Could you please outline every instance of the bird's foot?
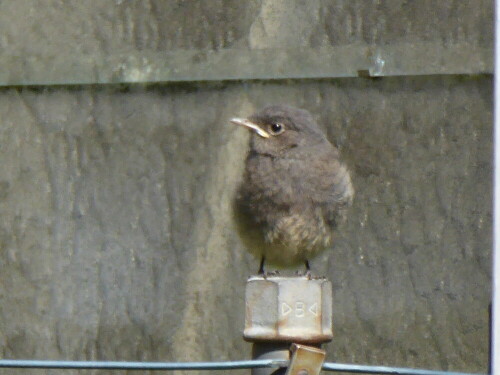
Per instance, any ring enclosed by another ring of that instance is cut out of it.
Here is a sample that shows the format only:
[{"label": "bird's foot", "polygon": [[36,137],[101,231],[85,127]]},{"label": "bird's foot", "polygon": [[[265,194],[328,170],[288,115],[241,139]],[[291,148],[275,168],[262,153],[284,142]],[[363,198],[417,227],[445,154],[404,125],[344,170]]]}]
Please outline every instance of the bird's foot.
[{"label": "bird's foot", "polygon": [[280,275],[280,272],[277,270],[273,270],[275,271],[266,271],[262,273],[259,273],[259,277],[260,276],[265,279],[267,279],[269,277],[275,277]]},{"label": "bird's foot", "polygon": [[296,276],[301,277],[305,277],[310,280],[312,279],[312,275],[310,270],[309,269],[303,272],[298,270],[295,273]]}]

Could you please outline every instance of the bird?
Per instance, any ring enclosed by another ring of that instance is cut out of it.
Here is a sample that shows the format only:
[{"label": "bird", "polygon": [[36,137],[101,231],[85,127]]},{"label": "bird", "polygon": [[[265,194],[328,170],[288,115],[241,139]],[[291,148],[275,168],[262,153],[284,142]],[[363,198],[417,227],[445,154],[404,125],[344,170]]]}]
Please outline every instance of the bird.
[{"label": "bird", "polygon": [[268,106],[246,118],[237,117],[230,120],[232,124],[242,126],[251,131],[248,151],[241,183],[237,189],[234,201],[234,208],[240,233],[250,252],[260,258],[259,274],[265,275],[264,262],[274,265],[280,268],[287,268],[305,265],[307,276],[311,277],[309,260],[332,245],[334,234],[340,223],[345,221],[347,212],[353,201],[354,191],[349,170],[341,160],[338,149],[330,143],[318,124],[307,110],[296,108],[288,105],[281,104]]}]

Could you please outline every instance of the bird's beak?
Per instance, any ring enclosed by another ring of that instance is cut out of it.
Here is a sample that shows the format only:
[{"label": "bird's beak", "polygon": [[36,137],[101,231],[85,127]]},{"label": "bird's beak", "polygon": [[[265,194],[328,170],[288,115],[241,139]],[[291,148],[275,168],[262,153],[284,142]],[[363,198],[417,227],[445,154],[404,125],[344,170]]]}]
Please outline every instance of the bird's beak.
[{"label": "bird's beak", "polygon": [[264,138],[269,138],[270,134],[261,128],[261,127],[247,119],[238,118],[234,118],[230,120],[230,122],[237,125],[241,125],[253,130],[259,135]]}]

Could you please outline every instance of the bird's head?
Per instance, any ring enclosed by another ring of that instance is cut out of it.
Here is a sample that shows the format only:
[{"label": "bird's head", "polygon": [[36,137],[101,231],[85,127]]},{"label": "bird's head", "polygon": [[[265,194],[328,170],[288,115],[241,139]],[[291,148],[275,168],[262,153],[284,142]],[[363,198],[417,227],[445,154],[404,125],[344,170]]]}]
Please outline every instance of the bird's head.
[{"label": "bird's head", "polygon": [[230,120],[233,124],[245,126],[252,131],[251,148],[254,152],[276,157],[283,156],[290,153],[301,152],[299,150],[327,141],[321,130],[308,111],[284,105],[273,105],[265,108],[247,118],[234,118]]}]

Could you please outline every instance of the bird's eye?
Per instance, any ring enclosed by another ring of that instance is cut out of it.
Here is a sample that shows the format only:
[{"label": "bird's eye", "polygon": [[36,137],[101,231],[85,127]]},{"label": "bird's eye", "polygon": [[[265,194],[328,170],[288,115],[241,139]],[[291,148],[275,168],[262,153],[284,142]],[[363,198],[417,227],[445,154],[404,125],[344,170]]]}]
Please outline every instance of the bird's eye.
[{"label": "bird's eye", "polygon": [[281,134],[285,129],[284,125],[280,123],[272,123],[270,127],[271,132],[275,135]]}]

